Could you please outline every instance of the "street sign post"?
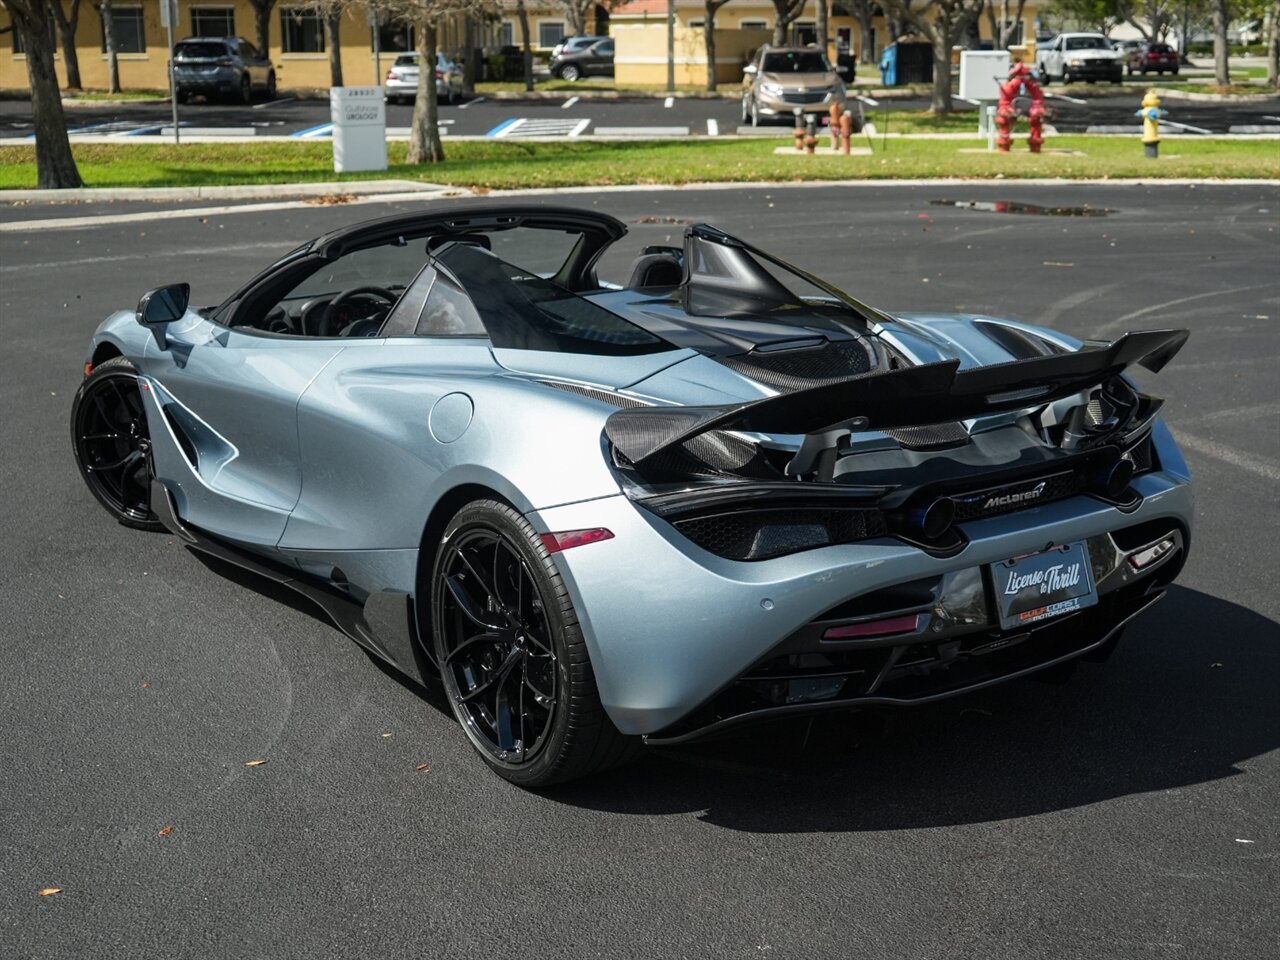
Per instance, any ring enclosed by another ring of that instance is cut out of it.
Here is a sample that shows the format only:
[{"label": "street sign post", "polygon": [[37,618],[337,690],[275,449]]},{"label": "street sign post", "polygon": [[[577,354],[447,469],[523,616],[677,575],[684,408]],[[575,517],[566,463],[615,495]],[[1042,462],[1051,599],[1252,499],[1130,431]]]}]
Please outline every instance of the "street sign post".
[{"label": "street sign post", "polygon": [[161,24],[167,29],[167,40],[169,53],[168,64],[168,76],[170,88],[174,139],[176,145],[180,143],[179,123],[174,65],[174,27],[178,20],[178,5],[177,0],[159,0],[160,6]]}]

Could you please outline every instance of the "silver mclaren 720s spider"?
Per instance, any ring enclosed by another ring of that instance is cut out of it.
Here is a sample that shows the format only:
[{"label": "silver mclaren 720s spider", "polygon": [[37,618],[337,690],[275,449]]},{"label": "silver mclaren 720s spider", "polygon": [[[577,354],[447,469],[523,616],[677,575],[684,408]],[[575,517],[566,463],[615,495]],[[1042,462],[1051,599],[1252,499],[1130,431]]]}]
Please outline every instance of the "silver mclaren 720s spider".
[{"label": "silver mclaren 720s spider", "polygon": [[286,584],[317,603],[347,635],[415,680],[437,682],[476,752],[503,778],[534,788],[614,766],[648,744],[684,742],[753,721],[815,711],[922,704],[1110,652],[1125,625],[1158,599],[1186,560],[1193,508],[1189,471],[1152,397],[1126,371],[1135,364],[1158,372],[1187,340],[1184,330],[1139,331],[1102,343],[982,315],[888,315],[748,242],[703,223],[686,228],[682,245],[637,248],[627,284],[598,280],[600,256],[627,235],[625,224],[600,212],[510,204],[401,215],[341,228],[297,247],[214,307],[190,308],[187,284],[158,288],[96,329],[70,420],[75,458],[91,493],[124,525],[167,530],[184,543]]}]

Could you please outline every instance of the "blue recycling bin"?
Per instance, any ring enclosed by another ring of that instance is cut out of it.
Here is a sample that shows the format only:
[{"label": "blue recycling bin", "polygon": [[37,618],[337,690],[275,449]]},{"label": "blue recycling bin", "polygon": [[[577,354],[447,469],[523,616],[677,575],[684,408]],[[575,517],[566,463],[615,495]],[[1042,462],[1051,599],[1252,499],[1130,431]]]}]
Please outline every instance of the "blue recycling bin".
[{"label": "blue recycling bin", "polygon": [[882,52],[878,65],[882,75],[882,82],[885,87],[893,87],[899,85],[897,65],[898,61],[897,57],[898,45],[894,43],[886,46]]}]

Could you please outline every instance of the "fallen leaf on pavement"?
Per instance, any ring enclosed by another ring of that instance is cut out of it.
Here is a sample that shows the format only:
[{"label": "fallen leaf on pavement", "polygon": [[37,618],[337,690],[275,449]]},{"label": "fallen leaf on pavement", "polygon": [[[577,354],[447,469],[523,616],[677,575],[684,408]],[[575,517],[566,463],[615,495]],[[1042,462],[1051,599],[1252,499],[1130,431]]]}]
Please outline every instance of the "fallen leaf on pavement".
[{"label": "fallen leaf on pavement", "polygon": [[430,768],[428,764],[424,763],[416,766],[416,771],[421,772],[429,772]]},{"label": "fallen leaf on pavement", "polygon": [[39,890],[39,896],[44,897],[55,895],[63,891],[61,887],[46,887]]},{"label": "fallen leaf on pavement", "polygon": [[165,837],[170,835],[173,831],[173,826],[171,825],[165,827],[159,831],[158,835],[161,837]]},{"label": "fallen leaf on pavement", "polygon": [[246,761],[243,766],[250,767],[255,767],[260,766],[266,763],[268,761],[265,759],[256,759],[254,760]]}]

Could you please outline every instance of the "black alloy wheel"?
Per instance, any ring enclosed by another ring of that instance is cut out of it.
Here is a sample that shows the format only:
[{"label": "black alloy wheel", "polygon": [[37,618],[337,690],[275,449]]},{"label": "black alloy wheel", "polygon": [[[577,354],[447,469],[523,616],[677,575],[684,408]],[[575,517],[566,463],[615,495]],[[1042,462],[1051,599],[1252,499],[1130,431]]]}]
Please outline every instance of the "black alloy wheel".
[{"label": "black alloy wheel", "polygon": [[451,709],[478,753],[500,776],[524,787],[539,787],[582,776],[626,761],[640,746],[638,738],[621,736],[602,710],[577,616],[553,560],[527,520],[508,505],[494,501],[478,501],[463,507],[446,528],[434,567],[431,585],[431,621],[436,659]]},{"label": "black alloy wheel", "polygon": [[93,495],[122,524],[144,530],[161,530],[162,526],[150,508],[150,482],[153,475],[149,432],[135,368],[122,356],[100,363],[80,386],[72,405],[71,430],[74,455],[81,474]]}]

